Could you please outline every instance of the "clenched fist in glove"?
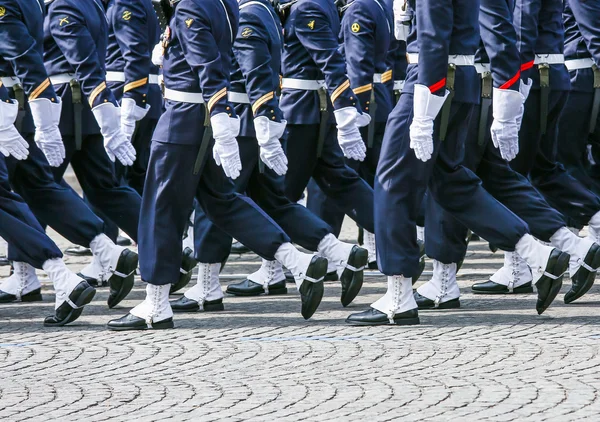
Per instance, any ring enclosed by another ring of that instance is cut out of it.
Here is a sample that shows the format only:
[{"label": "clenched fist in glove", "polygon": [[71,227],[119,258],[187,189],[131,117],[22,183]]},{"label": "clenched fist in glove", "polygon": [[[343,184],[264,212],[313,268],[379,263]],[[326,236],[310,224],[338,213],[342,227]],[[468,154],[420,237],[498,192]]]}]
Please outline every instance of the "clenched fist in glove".
[{"label": "clenched fist in glove", "polygon": [[26,159],[29,153],[28,144],[19,133],[14,125],[14,123],[17,117],[19,107],[17,102],[13,100],[9,102],[0,101],[0,151],[6,158],[10,155],[19,160],[23,160]]},{"label": "clenched fist in glove", "polygon": [[449,94],[448,89],[443,96],[439,96],[433,95],[428,87],[420,84],[415,84],[413,104],[414,115],[412,123],[410,127],[410,148],[414,150],[416,157],[420,160],[424,162],[428,161],[432,156],[434,148],[433,140],[434,122]]},{"label": "clenched fist in glove", "polygon": [[213,135],[215,142],[213,149],[213,157],[217,165],[222,167],[227,177],[234,179],[239,177],[242,167],[239,150],[239,146],[236,137],[239,135],[240,123],[238,118],[232,118],[226,113],[218,113],[210,118]]},{"label": "clenched fist in glove", "polygon": [[144,108],[137,106],[135,100],[131,98],[123,98],[121,106],[121,130],[130,142],[135,131],[136,123],[145,117],[150,109],[149,104]]},{"label": "clenched fist in glove", "polygon": [[366,114],[360,115],[355,107],[346,107],[340,109],[334,110],[335,119],[337,124],[338,136],[338,142],[345,157],[359,161],[363,161],[366,156],[366,146],[361,136],[359,129],[359,117],[361,123],[369,124],[371,118]]},{"label": "clenched fist in glove", "polygon": [[493,121],[491,127],[491,136],[494,146],[499,149],[501,155],[505,160],[510,161],[514,159],[518,153],[519,149],[519,131],[520,121],[523,111],[523,95],[518,91],[494,88],[493,91]]},{"label": "clenched fist in glove", "polygon": [[161,41],[159,43],[155,45],[153,49],[152,54],[151,60],[154,65],[161,67],[163,66],[164,56],[164,48]]},{"label": "clenched fist in glove", "polygon": [[280,139],[284,134],[287,122],[284,120],[280,122],[271,121],[266,116],[260,116],[254,119],[254,124],[257,140],[260,147],[260,158],[270,169],[280,176],[286,175],[288,161],[281,144]]},{"label": "clenched fist in glove", "polygon": [[408,37],[410,31],[410,27],[412,19],[412,14],[407,9],[407,1],[403,0],[394,0],[393,4],[394,20],[394,34],[396,39],[402,41],[406,41]]},{"label": "clenched fist in glove", "polygon": [[36,128],[34,139],[37,145],[46,157],[48,162],[51,167],[59,167],[63,162],[65,158],[65,149],[61,134],[58,127],[61,115],[62,103],[59,98],[57,102],[53,102],[45,98],[40,98],[29,101],[32,117]]},{"label": "clenched fist in glove", "polygon": [[104,145],[110,160],[114,162],[116,157],[124,166],[132,166],[136,158],[136,152],[130,140],[125,136],[121,130],[121,126],[120,122],[121,116],[120,108],[109,102],[110,103],[104,103],[93,108],[92,111],[99,126],[102,135],[104,139]]}]

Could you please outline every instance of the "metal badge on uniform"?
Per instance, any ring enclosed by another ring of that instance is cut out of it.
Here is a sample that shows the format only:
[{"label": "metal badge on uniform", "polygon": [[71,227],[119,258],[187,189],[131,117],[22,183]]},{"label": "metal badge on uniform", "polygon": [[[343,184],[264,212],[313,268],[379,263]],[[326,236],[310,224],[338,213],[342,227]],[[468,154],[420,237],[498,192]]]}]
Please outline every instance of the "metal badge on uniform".
[{"label": "metal badge on uniform", "polygon": [[4,17],[6,13],[6,8],[2,6],[0,6],[0,18]]},{"label": "metal badge on uniform", "polygon": [[351,31],[354,33],[358,33],[360,30],[360,25],[356,22],[351,25]]},{"label": "metal badge on uniform", "polygon": [[306,25],[312,30],[313,30],[315,25],[315,21],[313,20],[312,20]]},{"label": "metal badge on uniform", "polygon": [[131,19],[132,13],[132,12],[127,10],[123,12],[122,17],[123,20],[128,21]]},{"label": "metal badge on uniform", "polygon": [[251,28],[250,28],[247,27],[242,30],[241,34],[243,38],[247,38],[251,36],[253,32]]}]

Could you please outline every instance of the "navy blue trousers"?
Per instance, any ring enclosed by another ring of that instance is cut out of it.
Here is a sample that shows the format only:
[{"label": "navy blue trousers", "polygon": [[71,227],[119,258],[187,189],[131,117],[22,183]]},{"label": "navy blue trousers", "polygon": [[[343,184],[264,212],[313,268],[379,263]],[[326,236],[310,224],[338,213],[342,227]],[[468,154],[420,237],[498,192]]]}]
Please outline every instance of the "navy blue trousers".
[{"label": "navy blue trousers", "polygon": [[[532,183],[542,194],[550,205],[562,213],[567,219],[567,223],[571,226],[579,228],[587,224],[593,215],[600,210],[600,199],[582,183],[567,172],[561,163],[557,163],[557,154],[558,144],[567,141],[563,138],[559,138],[559,124],[569,93],[562,91],[552,91],[549,96],[547,132],[542,135],[540,129],[540,90],[532,90],[525,105],[525,111],[519,137],[519,154],[510,164],[512,168],[525,176],[529,177]],[[575,125],[568,122],[568,129],[574,129]]]},{"label": "navy blue trousers", "polygon": [[[259,151],[257,140],[252,137],[238,137],[238,141],[242,163],[242,171],[240,177],[233,181],[237,192],[244,193],[249,197],[285,231],[292,241],[309,250],[316,251],[321,240],[328,234],[332,233],[331,228],[319,218],[303,206],[289,200],[285,195],[284,177],[277,174],[265,166],[263,174],[259,172]],[[203,211],[197,209],[195,217],[195,245],[196,257],[199,262],[208,263],[221,262],[226,259],[230,252],[232,238],[213,224]]]},{"label": "navy blue trousers", "polygon": [[[178,279],[182,254],[182,237],[187,224],[194,197],[208,218],[218,227],[250,248],[263,258],[271,260],[279,247],[290,240],[280,227],[249,198],[235,192],[235,187],[232,180],[226,177],[221,167],[217,166],[212,156],[212,143],[205,156],[202,169],[195,175],[193,171],[200,146],[155,142],[151,144],[150,160],[143,194],[139,244],[140,264],[142,279],[152,284],[161,285],[173,283]],[[206,243],[205,248],[212,248],[210,244]],[[202,133],[197,135],[202,138]]]},{"label": "navy blue trousers", "polygon": [[[327,196],[312,178],[308,185],[308,193],[307,208],[323,218],[333,229],[336,236],[341,232],[344,216],[344,211],[337,207],[335,201]],[[386,122],[379,122],[375,124],[375,131],[372,148],[368,148],[365,160],[362,162],[348,159],[344,159],[347,166],[355,170],[363,180],[373,189],[375,175],[380,154],[382,142],[385,131]],[[361,130],[362,137],[366,144],[368,139],[368,128],[364,126]]]},{"label": "navy blue trousers", "polygon": [[562,116],[560,117],[558,129],[557,161],[561,163],[569,173],[597,195],[600,193],[600,180],[590,174],[590,164],[587,158],[587,146],[589,142],[590,135],[589,130],[594,93],[570,91]]},{"label": "navy blue trousers", "polygon": [[77,151],[75,147],[75,139],[71,136],[63,136],[66,152],[66,159],[60,167],[53,169],[55,180],[60,183],[68,165],[71,164],[87,200],[95,209],[99,210],[122,229],[136,242],[138,238],[138,225],[141,203],[141,197],[134,189],[120,184],[115,175],[114,165],[108,157],[104,148],[102,135],[84,135],[81,151]]},{"label": "navy blue trousers", "polygon": [[[326,135],[321,157],[317,157],[319,125],[287,125],[288,135],[285,143],[286,153],[289,159],[288,170],[285,179],[285,194],[293,202],[299,201],[312,176],[318,186],[340,212],[350,217],[360,226],[371,232],[374,230],[373,196],[373,190],[356,172],[345,164],[344,157],[337,141],[336,127],[332,123]],[[335,221],[329,222],[327,214],[321,209],[312,208],[314,212],[327,223],[336,224]]]},{"label": "navy blue trousers", "polygon": [[439,117],[436,121],[434,133],[434,153],[431,159],[424,163],[417,159],[410,145],[409,129],[413,116],[413,93],[403,93],[388,120],[375,181],[375,197],[376,233],[379,269],[386,275],[401,275],[411,277],[419,273],[419,250],[416,240],[416,221],[419,215],[426,189],[430,195],[459,221],[504,250],[512,251],[520,238],[528,232],[527,224],[495,199],[483,189],[480,179],[472,172],[463,166],[464,146],[470,122],[478,106],[471,104],[454,102],[451,107],[448,129],[444,142],[439,142]]},{"label": "navy blue trousers", "polygon": [[[542,240],[548,242],[553,234],[566,224],[562,215],[557,211],[549,206],[542,195],[532,186],[528,179],[511,169],[507,161],[502,158],[498,150],[491,141],[490,128],[492,121],[492,112],[490,107],[489,118],[487,126],[487,136],[480,145],[478,138],[478,118],[472,119],[465,145],[465,154],[463,162],[463,166],[474,172],[482,180],[483,186],[489,193],[527,223],[533,235]],[[448,213],[429,195],[427,201],[426,252],[428,256],[446,264],[457,262],[464,258],[467,248],[466,237],[468,228]],[[486,220],[487,216],[482,214],[481,218]]]},{"label": "navy blue trousers", "polygon": [[95,215],[79,196],[69,187],[56,182],[51,169],[43,153],[34,142],[33,135],[28,135],[24,137],[29,145],[29,157],[25,160],[20,161],[10,157],[6,159],[10,182],[15,192],[21,196],[42,225],[49,225],[61,235],[71,242],[82,246],[89,247],[90,242],[103,231],[103,221]]},{"label": "navy blue trousers", "polygon": [[11,190],[8,171],[4,157],[0,157],[0,236],[5,239],[10,246],[8,252],[7,258],[12,261],[26,262],[36,268],[41,269],[44,262],[50,259],[62,258],[62,254],[54,242],[49,238],[36,218],[22,198]]}]

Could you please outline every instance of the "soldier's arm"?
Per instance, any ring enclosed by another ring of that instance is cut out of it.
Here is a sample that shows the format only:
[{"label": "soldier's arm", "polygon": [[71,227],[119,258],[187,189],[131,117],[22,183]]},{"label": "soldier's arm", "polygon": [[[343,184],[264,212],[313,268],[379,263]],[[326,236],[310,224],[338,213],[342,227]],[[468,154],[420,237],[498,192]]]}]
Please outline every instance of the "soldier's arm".
[{"label": "soldier's arm", "polygon": [[[375,51],[375,25],[372,17],[368,10],[364,10],[362,4],[355,3],[347,10],[342,23],[342,30],[348,75],[353,91],[359,99],[361,105],[364,110],[368,110],[368,107],[373,87],[373,76],[375,72],[375,63],[371,52]],[[392,76],[392,70],[383,75],[391,81]]]},{"label": "soldier's arm", "polygon": [[522,79],[527,79],[534,65],[535,55],[535,46],[538,36],[538,27],[539,15],[541,7],[541,0],[516,0],[515,4],[513,24],[516,30],[517,40],[517,47],[520,53],[521,69],[521,75]]},{"label": "soldier's arm", "polygon": [[500,89],[504,89],[519,90],[520,70],[520,57],[516,45],[516,32],[512,24],[512,13],[506,0],[481,0],[479,23],[480,27],[481,37],[490,60],[491,70],[494,86]]},{"label": "soldier's arm", "polygon": [[353,93],[350,87],[350,82],[346,73],[345,61],[339,50],[338,37],[332,31],[324,12],[313,3],[305,2],[298,5],[295,31],[300,41],[324,75],[326,83],[334,108],[338,109],[357,105],[353,99]]},{"label": "soldier's arm", "polygon": [[445,91],[448,63],[449,48],[453,25],[453,18],[454,14],[452,0],[423,0],[418,2],[416,9],[417,31],[417,36],[419,51],[419,60],[418,83],[428,87],[431,93],[438,95],[443,95]]},{"label": "soldier's arm", "polygon": [[600,2],[587,1],[589,2],[579,0],[575,1],[571,0],[567,0],[567,4],[574,16],[581,34],[588,50],[597,66],[600,66]]},{"label": "soldier's arm", "polygon": [[139,107],[145,107],[147,94],[149,89],[149,77],[151,65],[150,47],[148,41],[148,22],[146,11],[141,2],[117,0],[114,6],[115,19],[114,24],[115,36],[121,52],[125,61],[125,81],[123,98],[133,98]]},{"label": "soldier's arm", "polygon": [[54,3],[49,7],[48,16],[51,35],[69,63],[74,68],[76,77],[80,83],[83,92],[92,108],[98,105],[109,102],[116,106],[117,103],[111,91],[107,89],[104,70],[99,59],[99,54],[106,53],[96,51],[94,41],[88,29],[84,20],[74,6],[68,2],[63,1]]},{"label": "soldier's arm", "polygon": [[22,20],[20,9],[15,6],[14,2],[6,2],[2,4],[5,9],[4,13],[0,18],[0,55],[9,62],[13,69],[16,76],[20,79],[24,89],[30,100],[38,98],[44,98],[56,100],[56,94],[50,82],[43,62],[43,58],[35,48],[36,41],[31,35]]},{"label": "soldier's arm", "polygon": [[269,50],[267,30],[258,17],[249,13],[243,13],[240,17],[240,27],[233,48],[235,56],[245,80],[246,88],[252,107],[254,117],[265,116],[271,120],[279,122],[283,119],[283,114],[279,107],[276,95],[277,87],[273,83],[270,48]]},{"label": "soldier's arm", "polygon": [[[201,90],[209,112],[211,116],[225,112],[231,116],[235,115],[233,108],[227,100],[227,92],[229,85],[229,75],[225,74],[221,64],[221,55],[212,33],[210,18],[205,11],[201,10],[189,2],[182,1],[177,7],[175,15],[175,24],[177,32],[186,61],[193,71],[198,74]],[[222,30],[229,32],[229,27]]]}]

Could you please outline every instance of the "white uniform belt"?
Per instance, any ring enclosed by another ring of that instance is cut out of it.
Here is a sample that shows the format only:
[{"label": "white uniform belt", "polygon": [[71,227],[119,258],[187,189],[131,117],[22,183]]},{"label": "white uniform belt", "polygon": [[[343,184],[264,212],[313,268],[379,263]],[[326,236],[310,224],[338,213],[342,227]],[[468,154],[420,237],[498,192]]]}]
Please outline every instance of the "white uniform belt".
[{"label": "white uniform belt", "polygon": [[[457,66],[474,66],[475,55],[448,55],[448,63]],[[419,58],[419,53],[407,53],[406,55],[409,64],[418,64]]]},{"label": "white uniform belt", "polygon": [[180,102],[196,104],[204,104],[204,100],[202,94],[200,93],[185,92],[173,90],[165,87],[164,90],[164,98],[170,100]]},{"label": "white uniform belt", "polygon": [[282,78],[282,82],[281,86],[285,89],[293,89],[314,91],[318,90],[322,88],[326,88],[325,81],[323,80],[307,80],[291,78]]},{"label": "white uniform belt", "polygon": [[[121,72],[107,71],[106,74],[106,80],[109,82],[125,82],[125,73]],[[151,74],[147,77],[149,78],[149,83],[152,84],[159,84],[159,75],[155,74]]]},{"label": "white uniform belt", "polygon": [[231,103],[244,104],[250,104],[250,100],[248,95],[247,93],[243,93],[228,91],[228,99]]},{"label": "white uniform belt", "polygon": [[491,71],[490,64],[488,63],[475,63],[474,65],[477,72],[477,73],[481,75],[482,74],[487,73]]},{"label": "white uniform belt", "polygon": [[69,83],[74,79],[76,79],[75,74],[70,73],[67,73],[63,74],[59,74],[50,76],[50,80],[53,85],[58,85],[62,84]]},{"label": "white uniform belt", "polygon": [[16,85],[21,83],[18,77],[2,77],[1,79],[4,86],[5,86],[8,88],[10,88]]},{"label": "white uniform belt", "polygon": [[565,63],[566,66],[569,71],[583,69],[590,68],[595,64],[592,58],[580,58],[582,59],[578,59],[566,60]]},{"label": "white uniform belt", "polygon": [[564,56],[563,54],[536,54],[535,57],[534,64],[550,64],[548,65],[557,64],[563,64],[565,63]]},{"label": "white uniform belt", "polygon": [[405,82],[404,80],[395,80],[393,84],[393,90],[397,91],[401,91],[403,89]]}]

